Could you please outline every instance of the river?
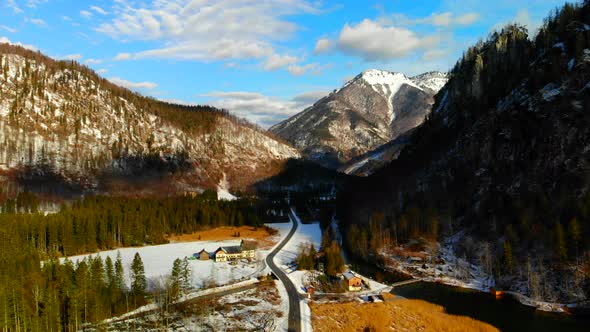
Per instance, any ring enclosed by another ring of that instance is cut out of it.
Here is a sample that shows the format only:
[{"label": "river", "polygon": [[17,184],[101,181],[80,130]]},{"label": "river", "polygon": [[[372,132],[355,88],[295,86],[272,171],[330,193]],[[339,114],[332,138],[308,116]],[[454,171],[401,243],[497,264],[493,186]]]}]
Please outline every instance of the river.
[{"label": "river", "polygon": [[[443,306],[449,314],[466,316],[489,323],[503,331],[511,332],[516,331],[557,331],[561,332],[580,331],[590,331],[590,317],[574,317],[564,314],[542,312],[521,304],[508,296],[498,300],[490,294],[473,290],[433,283],[419,282],[394,288],[392,293],[406,298],[423,300]],[[398,273],[389,272],[367,263],[349,259],[353,269],[366,276],[387,284],[407,279],[408,276]]]}]

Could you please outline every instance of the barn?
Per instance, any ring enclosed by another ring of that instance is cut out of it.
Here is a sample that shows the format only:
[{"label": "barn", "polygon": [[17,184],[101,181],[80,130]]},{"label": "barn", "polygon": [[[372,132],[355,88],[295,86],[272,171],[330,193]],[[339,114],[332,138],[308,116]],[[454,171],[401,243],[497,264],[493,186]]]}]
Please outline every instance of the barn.
[{"label": "barn", "polygon": [[198,254],[198,259],[201,260],[209,260],[210,258],[210,253],[208,252],[204,249],[202,249]]}]

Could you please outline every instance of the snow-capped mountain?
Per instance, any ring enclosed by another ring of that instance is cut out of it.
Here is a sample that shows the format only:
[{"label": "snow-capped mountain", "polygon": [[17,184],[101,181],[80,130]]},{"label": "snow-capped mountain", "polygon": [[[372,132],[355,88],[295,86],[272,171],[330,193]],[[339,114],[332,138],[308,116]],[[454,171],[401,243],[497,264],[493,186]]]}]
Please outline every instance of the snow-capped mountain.
[{"label": "snow-capped mountain", "polygon": [[411,77],[412,81],[421,88],[425,90],[428,89],[435,93],[435,94],[444,87],[448,80],[448,74],[436,71],[432,71]]},{"label": "snow-capped mountain", "polygon": [[[146,184],[155,178],[167,186],[182,190],[197,190],[216,186],[226,175],[230,188],[243,187],[278,171],[281,161],[299,157],[299,152],[294,148],[271,137],[266,133],[222,111],[210,107],[174,105],[147,98],[115,85],[100,77],[89,69],[74,62],[57,61],[12,45],[0,43],[0,183],[10,175],[27,173],[42,174],[45,179],[48,172],[65,181],[99,189],[116,180],[117,184],[142,176]],[[150,174],[150,181],[145,178],[145,173]]]},{"label": "snow-capped mountain", "polygon": [[348,82],[340,89],[323,98],[302,112],[272,127],[270,131],[301,149],[307,157],[329,167],[335,168],[355,157],[365,153],[387,143],[423,122],[425,117],[430,111],[434,96],[446,81],[446,74],[431,72],[410,78],[403,74],[381,70],[371,69],[363,72]]}]

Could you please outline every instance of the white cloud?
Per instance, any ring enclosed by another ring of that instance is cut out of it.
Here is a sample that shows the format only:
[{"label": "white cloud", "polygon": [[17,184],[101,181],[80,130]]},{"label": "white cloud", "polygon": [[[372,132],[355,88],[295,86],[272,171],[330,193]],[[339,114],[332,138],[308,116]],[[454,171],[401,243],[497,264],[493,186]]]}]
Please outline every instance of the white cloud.
[{"label": "white cloud", "polygon": [[103,60],[90,58],[85,61],[85,64],[100,64],[104,61]]},{"label": "white cloud", "polygon": [[327,38],[321,38],[317,40],[314,50],[314,54],[320,54],[324,53],[328,51],[332,48],[332,42]]},{"label": "white cloud", "polygon": [[239,68],[240,66],[240,64],[236,62],[228,62],[224,64],[224,67],[229,68]]},{"label": "white cloud", "polygon": [[17,5],[15,0],[6,0],[6,5],[7,7],[12,9],[15,14],[19,14],[23,12],[23,10]]},{"label": "white cloud", "polygon": [[127,40],[145,40],[158,42],[160,46],[131,54],[124,59],[158,58],[205,61],[235,60],[257,60],[264,70],[274,70],[292,65],[300,60],[291,55],[276,52],[275,43],[289,39],[301,27],[285,18],[297,14],[316,14],[320,11],[315,2],[308,0],[255,1],[251,0],[179,0],[172,2],[153,0],[150,4],[128,3],[112,6],[111,11],[115,16],[112,20],[97,27],[96,31],[106,34],[116,39]]},{"label": "white cloud", "polygon": [[441,59],[449,55],[449,50],[435,49],[431,49],[425,51],[422,56],[422,60],[429,61],[440,59]]},{"label": "white cloud", "polygon": [[109,13],[102,8],[97,6],[96,6],[91,6],[90,9],[102,15],[106,15]]},{"label": "white cloud", "polygon": [[11,33],[16,33],[18,30],[15,29],[4,25],[0,25],[0,29],[4,30]]},{"label": "white cloud", "polygon": [[296,96],[291,99],[286,99],[272,96],[268,96],[258,93],[252,92],[235,91],[231,92],[212,92],[201,96],[212,98],[207,102],[216,107],[226,109],[235,115],[240,117],[245,118],[266,128],[283,120],[301,111],[329,93],[324,91],[316,92],[309,92]]},{"label": "white cloud", "polygon": [[319,74],[324,70],[332,66],[330,65],[332,64],[325,65],[323,66],[318,63],[308,63],[310,64],[300,65],[296,64],[288,66],[287,68],[288,72],[295,76],[300,76],[309,72],[313,74]]},{"label": "white cloud", "polygon": [[414,24],[416,23],[421,24],[429,24],[438,27],[443,27],[447,28],[453,25],[470,25],[474,23],[479,19],[480,15],[477,13],[472,12],[459,15],[458,16],[450,12],[445,12],[443,13],[432,13],[429,17],[413,20],[409,20],[405,23]]},{"label": "white cloud", "polygon": [[36,18],[25,18],[25,21],[36,25],[39,26],[46,26],[46,22],[42,19]]},{"label": "white cloud", "polygon": [[108,80],[115,84],[129,89],[136,90],[144,89],[151,90],[156,88],[159,86],[155,83],[146,81],[142,82],[133,82],[119,78],[120,77],[112,77]]},{"label": "white cloud", "polygon": [[424,19],[423,22],[431,24],[435,26],[441,26],[445,27],[449,26],[453,22],[452,17],[452,13],[448,12],[444,12],[446,13],[435,13],[431,14],[428,18]]},{"label": "white cloud", "polygon": [[81,9],[80,14],[82,17],[87,19],[92,17],[93,16],[92,12],[86,10],[82,10]]},{"label": "white cloud", "polygon": [[24,48],[34,51],[36,51],[39,49],[35,46],[30,44],[24,44],[20,42],[13,42],[9,39],[6,37],[0,37],[0,43],[6,43],[23,47]]},{"label": "white cloud", "polygon": [[28,0],[26,6],[30,8],[35,8],[40,5],[49,1],[47,0]]},{"label": "white cloud", "polygon": [[294,64],[298,62],[300,60],[296,57],[287,55],[271,54],[266,60],[263,65],[263,69],[270,71],[276,70],[285,66]]},{"label": "white cloud", "polygon": [[479,19],[480,15],[476,13],[468,13],[459,16],[455,18],[455,22],[460,25],[470,25],[474,23]]},{"label": "white cloud", "polygon": [[72,21],[72,19],[68,16],[62,16],[62,20],[67,21]]},{"label": "white cloud", "polygon": [[108,72],[108,70],[103,68],[96,71],[98,74],[104,74]]},{"label": "white cloud", "polygon": [[437,44],[440,41],[438,36],[432,36],[422,37],[411,30],[390,25],[385,22],[376,22],[365,18],[361,23],[352,26],[346,23],[341,31],[338,40],[338,47],[343,52],[352,55],[357,55],[368,61],[384,60],[388,60],[405,57],[420,49],[427,48]]},{"label": "white cloud", "polygon": [[114,58],[115,62],[116,61],[128,60],[132,58],[132,55],[129,53],[118,53]]},{"label": "white cloud", "polygon": [[69,54],[71,55],[67,55],[63,57],[62,58],[62,59],[67,60],[79,60],[83,57],[82,56],[81,54]]}]

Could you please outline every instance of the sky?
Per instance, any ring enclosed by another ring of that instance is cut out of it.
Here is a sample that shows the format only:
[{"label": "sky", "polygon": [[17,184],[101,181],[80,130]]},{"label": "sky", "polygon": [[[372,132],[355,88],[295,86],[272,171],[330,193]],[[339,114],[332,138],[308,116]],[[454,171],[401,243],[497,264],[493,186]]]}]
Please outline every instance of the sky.
[{"label": "sky", "polygon": [[433,70],[448,71],[468,47],[507,23],[519,22],[534,32],[550,11],[566,2],[551,0],[518,1],[510,0],[481,1],[471,0],[324,0],[92,0],[0,0],[0,42],[10,42],[40,51],[53,58],[75,60],[90,67],[109,80],[145,95],[172,102],[187,104],[207,104],[226,109],[265,128],[301,111],[363,71],[372,68],[401,72],[409,76]]}]

